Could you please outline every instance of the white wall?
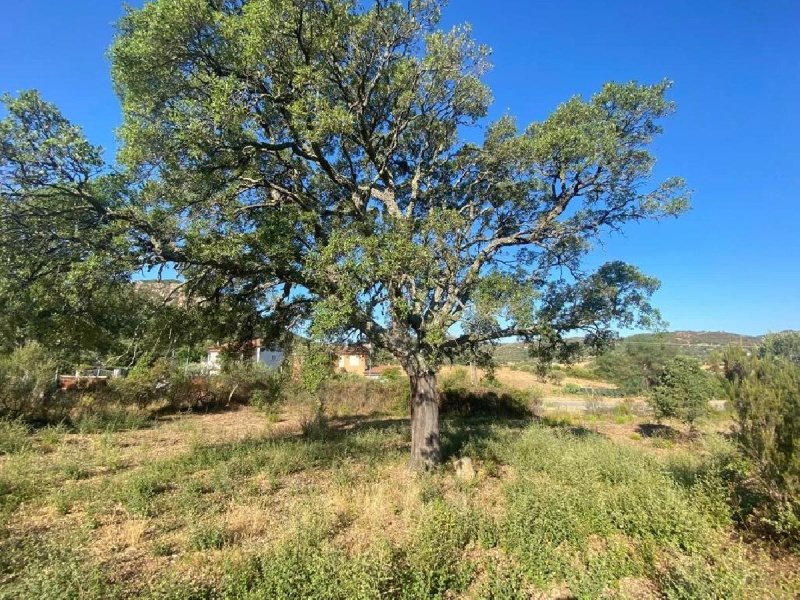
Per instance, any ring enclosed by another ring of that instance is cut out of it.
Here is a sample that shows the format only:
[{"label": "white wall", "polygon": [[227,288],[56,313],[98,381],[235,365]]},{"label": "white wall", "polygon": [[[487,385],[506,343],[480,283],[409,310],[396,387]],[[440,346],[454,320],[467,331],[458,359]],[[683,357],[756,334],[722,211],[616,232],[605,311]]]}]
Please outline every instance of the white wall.
[{"label": "white wall", "polygon": [[[245,360],[256,362],[260,362],[272,369],[276,369],[280,367],[283,362],[285,356],[284,352],[278,350],[261,348],[248,353]],[[218,370],[220,366],[220,352],[216,350],[210,350],[207,354],[207,366],[212,371]]]},{"label": "white wall", "polygon": [[285,356],[283,352],[277,350],[261,348],[259,360],[268,367],[274,369],[280,368]]}]

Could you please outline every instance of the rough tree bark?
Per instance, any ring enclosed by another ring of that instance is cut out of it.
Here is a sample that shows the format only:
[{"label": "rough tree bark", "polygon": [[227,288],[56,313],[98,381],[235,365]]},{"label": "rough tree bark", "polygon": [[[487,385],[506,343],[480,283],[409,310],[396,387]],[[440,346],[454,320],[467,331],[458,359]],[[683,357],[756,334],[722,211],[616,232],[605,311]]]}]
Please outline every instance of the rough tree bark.
[{"label": "rough tree bark", "polygon": [[411,390],[411,450],[410,467],[415,470],[425,470],[433,468],[441,462],[441,455],[439,425],[439,407],[436,389],[436,372],[431,369],[417,369],[408,372]]}]

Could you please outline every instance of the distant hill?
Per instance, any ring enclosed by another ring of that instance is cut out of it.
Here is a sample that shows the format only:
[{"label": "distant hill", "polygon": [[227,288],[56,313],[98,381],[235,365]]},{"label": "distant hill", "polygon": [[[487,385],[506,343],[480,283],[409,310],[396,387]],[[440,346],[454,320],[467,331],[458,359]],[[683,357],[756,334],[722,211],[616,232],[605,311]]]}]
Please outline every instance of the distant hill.
[{"label": "distant hill", "polygon": [[[714,350],[723,348],[730,345],[736,345],[748,348],[754,348],[761,344],[765,335],[753,336],[721,331],[673,331],[673,332],[637,334],[621,338],[623,342],[638,344],[665,344],[676,347],[680,353],[701,358],[705,357]],[[498,345],[495,349],[494,356],[496,361],[500,364],[530,361],[525,344],[520,342],[513,342]]]},{"label": "distant hill", "polygon": [[152,279],[148,280],[138,280],[131,282],[136,291],[145,293],[155,300],[163,301],[169,304],[184,305],[187,299],[183,287],[183,283],[174,279]]},{"label": "distant hill", "polygon": [[527,362],[531,360],[526,347],[524,343],[518,342],[512,342],[510,343],[502,343],[497,345],[494,350],[494,358],[497,363],[502,364],[523,362]]},{"label": "distant hill", "polygon": [[760,345],[764,336],[752,336],[720,331],[675,331],[652,334],[637,334],[624,338],[624,343],[647,345],[666,345],[674,348],[681,354],[692,356],[701,359],[706,358],[711,352],[722,349],[728,346],[740,346],[747,349],[753,349]]},{"label": "distant hill", "polygon": [[756,346],[760,344],[764,336],[752,336],[721,331],[673,331],[675,332],[637,334],[623,338],[628,342],[660,342],[682,346],[724,346],[731,345]]}]

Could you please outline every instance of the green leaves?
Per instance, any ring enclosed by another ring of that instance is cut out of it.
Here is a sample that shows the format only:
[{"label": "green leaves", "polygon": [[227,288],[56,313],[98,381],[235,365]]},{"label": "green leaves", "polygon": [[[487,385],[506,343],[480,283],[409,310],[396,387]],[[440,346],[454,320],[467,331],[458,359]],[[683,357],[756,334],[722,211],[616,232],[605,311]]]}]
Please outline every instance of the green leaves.
[{"label": "green leaves", "polygon": [[[492,96],[483,79],[490,51],[473,40],[468,26],[439,30],[440,2],[250,0],[244,3],[195,0],[157,0],[126,12],[111,50],[112,74],[124,108],[119,159],[126,171],[107,175],[99,153],[56,110],[33,95],[20,98],[2,127],[4,168],[16,196],[4,195],[5,212],[23,218],[20,206],[37,209],[8,240],[31,234],[44,249],[57,253],[65,271],[114,273],[120,280],[137,268],[170,265],[196,294],[216,299],[220,313],[269,316],[274,324],[305,329],[323,337],[361,337],[413,363],[433,366],[444,357],[504,336],[520,336],[544,348],[567,350],[563,337],[583,330],[599,341],[609,339],[613,326],[657,325],[659,320],[648,300],[658,283],[621,262],[613,262],[592,274],[581,263],[597,239],[636,220],[677,215],[687,207],[688,196],[680,179],[649,183],[654,158],[647,149],[674,106],[666,97],[670,84],[609,83],[590,99],[572,97],[548,118],[521,131],[510,116],[488,125],[483,144],[462,143],[458,132],[486,117]],[[91,255],[91,270],[74,267]]]},{"label": "green leaves", "polygon": [[678,418],[691,426],[708,412],[708,404],[713,394],[714,388],[711,378],[702,368],[699,362],[694,358],[683,356],[677,356],[666,364],[654,389],[648,399],[650,405],[658,419],[667,418]]}]

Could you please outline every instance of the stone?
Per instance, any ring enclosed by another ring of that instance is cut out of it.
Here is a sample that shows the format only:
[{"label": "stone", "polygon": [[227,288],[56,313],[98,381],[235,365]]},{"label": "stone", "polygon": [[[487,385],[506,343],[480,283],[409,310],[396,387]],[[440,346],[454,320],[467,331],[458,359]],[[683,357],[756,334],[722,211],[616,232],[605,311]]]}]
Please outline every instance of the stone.
[{"label": "stone", "polygon": [[470,481],[475,478],[476,472],[472,459],[468,457],[457,459],[454,464],[456,477],[465,481]]}]

